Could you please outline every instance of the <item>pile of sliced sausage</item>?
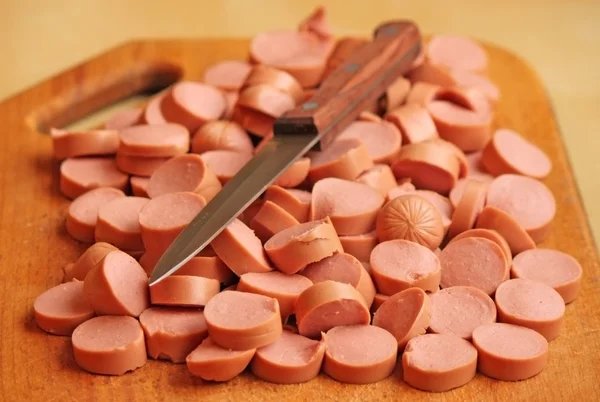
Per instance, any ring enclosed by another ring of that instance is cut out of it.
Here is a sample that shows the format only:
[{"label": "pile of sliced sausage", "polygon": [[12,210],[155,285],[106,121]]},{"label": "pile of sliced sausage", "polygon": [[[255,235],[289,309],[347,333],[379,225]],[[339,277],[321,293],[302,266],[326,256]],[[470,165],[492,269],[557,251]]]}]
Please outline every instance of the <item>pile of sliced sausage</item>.
[{"label": "pile of sliced sausage", "polygon": [[144,108],[120,112],[95,131],[52,130],[54,157],[63,160],[60,170],[60,189],[72,201],[66,219],[66,230],[76,240],[92,244],[77,261],[65,267],[65,282],[41,294],[33,305],[38,326],[51,334],[70,336],[76,363],[93,374],[120,375],[145,365],[147,357],[185,364],[191,374],[206,380],[228,381],[248,368],[257,377],[273,383],[297,383],[311,380],[321,371],[343,383],[373,383],[390,376],[401,358],[403,380],[414,388],[437,392],[465,385],[479,372],[503,381],[523,380],[539,373],[547,363],[548,342],[559,336],[566,304],[577,298],[583,269],[575,259],[560,251],[536,247],[548,236],[555,213],[555,198],[542,180],[551,170],[551,160],[536,146],[508,127],[493,130],[494,106],[501,92],[486,76],[487,52],[465,36],[433,36],[412,70],[390,87],[381,103],[385,113],[364,112],[326,150],[310,152],[294,164],[206,248],[173,275],[149,288],[148,274],[177,235],[272,135],[273,119],[302,103],[341,61],[365,42],[354,38],[333,41],[323,8],[319,9],[296,29],[261,33],[252,40],[249,61],[223,61],[206,69],[203,82],[179,82],[151,99]]}]

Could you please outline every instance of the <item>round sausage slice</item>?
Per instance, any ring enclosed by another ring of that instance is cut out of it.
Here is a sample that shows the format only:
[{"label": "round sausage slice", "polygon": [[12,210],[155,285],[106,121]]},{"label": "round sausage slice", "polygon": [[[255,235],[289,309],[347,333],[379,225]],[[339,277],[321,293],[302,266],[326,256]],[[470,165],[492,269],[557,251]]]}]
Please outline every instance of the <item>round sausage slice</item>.
[{"label": "round sausage slice", "polygon": [[426,108],[418,105],[414,101],[405,105],[395,109],[385,115],[385,119],[395,125],[399,130],[402,136],[402,144],[412,144],[421,142],[438,137],[438,133],[434,123]]},{"label": "round sausage slice", "polygon": [[450,192],[448,198],[451,203],[453,208],[456,208],[463,196],[467,185],[471,181],[478,181],[484,184],[487,192],[487,187],[488,189],[490,183],[494,180],[493,176],[486,174],[481,174],[471,175],[471,173],[468,177],[459,179],[453,188]]},{"label": "round sausage slice", "polygon": [[205,317],[207,321],[209,334],[212,340],[222,347],[237,350],[245,350],[257,348],[273,343],[281,336],[282,328],[281,316],[277,299],[257,294],[235,291],[226,291],[218,294],[209,301],[204,310]]},{"label": "round sausage slice", "polygon": [[302,102],[304,98],[304,92],[302,87],[298,81],[290,74],[282,70],[265,65],[258,64],[253,66],[250,73],[244,82],[242,88],[243,89],[257,85],[266,84],[276,89],[285,94],[289,95],[294,101],[296,105]]},{"label": "round sausage slice", "polygon": [[339,239],[344,251],[353,256],[362,262],[368,262],[373,249],[378,243],[376,231],[372,231],[361,235],[339,236]]},{"label": "round sausage slice", "polygon": [[201,344],[188,355],[186,359],[186,364],[190,373],[207,381],[215,381],[222,382],[231,380],[244,371],[252,359],[257,349],[244,350],[240,351],[223,348],[214,343],[210,337],[203,340]]},{"label": "round sausage slice", "polygon": [[250,227],[263,243],[269,240],[272,236],[281,231],[300,224],[296,219],[281,207],[267,199],[252,219],[250,223]]},{"label": "round sausage slice", "polygon": [[273,383],[282,384],[291,384],[307,382],[316,377],[319,373],[323,359],[325,350],[325,345],[323,341],[315,341],[287,330],[284,330],[278,340],[271,344],[257,349],[255,356],[250,366],[252,373],[259,378]]},{"label": "round sausage slice", "polygon": [[407,96],[406,101],[406,105],[411,104],[420,106],[424,108],[433,100],[439,92],[442,87],[422,81],[418,81],[413,83]]},{"label": "round sausage slice", "polygon": [[134,175],[149,177],[164,163],[170,158],[166,157],[152,157],[132,156],[126,155],[120,152],[117,152],[115,159],[117,166],[122,172]]},{"label": "round sausage slice", "polygon": [[346,383],[359,384],[365,384],[378,382],[390,376],[395,368],[397,357],[397,343],[394,337],[384,329],[369,325],[348,325],[346,326],[338,326],[329,330],[324,336],[325,344],[325,353],[323,371],[335,380]]},{"label": "round sausage slice", "polygon": [[114,245],[120,249],[125,250],[143,250],[144,248],[140,232],[139,216],[140,212],[147,204],[150,200],[146,198],[138,197],[121,197],[113,200],[103,206],[99,209],[97,222],[95,230],[95,240],[98,242],[106,242]]},{"label": "round sausage slice", "polygon": [[130,183],[133,195],[139,197],[149,198],[147,191],[148,181],[149,183],[149,177],[131,176],[130,179]]},{"label": "round sausage slice", "polygon": [[183,126],[178,124],[166,123],[167,124],[143,125],[138,125],[123,129],[119,134],[119,153],[130,156],[153,157],[171,157],[187,153],[189,149],[189,144],[190,132]]},{"label": "round sausage slice", "polygon": [[574,300],[577,296],[581,287],[582,268],[579,262],[570,255],[557,250],[539,248],[525,251],[517,255],[513,261],[511,272],[511,277],[527,279],[543,283],[555,289],[561,296],[566,304]]},{"label": "round sausage slice", "polygon": [[336,137],[336,141],[347,139],[357,139],[361,141],[365,144],[369,156],[374,163],[390,163],[401,148],[402,138],[399,129],[391,123],[384,121],[379,122],[367,121],[354,121],[348,126]]},{"label": "round sausage slice", "polygon": [[477,288],[492,296],[499,285],[507,279],[508,266],[503,250],[494,242],[485,238],[464,238],[448,244],[438,256],[441,266],[441,279],[440,284],[443,289],[454,286],[469,286]]},{"label": "round sausage slice", "polygon": [[107,254],[85,277],[83,284],[83,290],[86,299],[98,315],[126,315],[137,317],[149,306],[148,293],[148,278],[143,269],[135,259],[122,251],[114,251]]},{"label": "round sausage slice", "polygon": [[441,64],[453,70],[482,71],[487,68],[488,60],[486,52],[482,46],[467,37],[458,35],[438,35],[431,38],[427,46],[426,55],[428,61],[435,64]]},{"label": "round sausage slice", "polygon": [[384,198],[389,192],[389,191],[399,186],[389,165],[379,164],[362,173],[356,180],[357,182],[368,185],[378,191]]},{"label": "round sausage slice", "polygon": [[411,387],[430,392],[444,392],[465,385],[475,377],[477,366],[477,350],[471,343],[454,335],[448,334],[425,334],[412,339],[408,342],[402,356],[403,380]]},{"label": "round sausage slice", "polygon": [[413,85],[418,82],[423,82],[443,87],[453,87],[457,85],[457,81],[453,76],[450,69],[442,65],[431,63],[426,61],[414,68],[408,73],[407,77]]},{"label": "round sausage slice", "polygon": [[250,137],[240,125],[234,122],[222,120],[212,121],[200,127],[192,138],[191,147],[192,152],[200,154],[207,151],[218,150],[227,150],[251,154],[254,150]]},{"label": "round sausage slice", "polygon": [[500,97],[500,91],[496,85],[488,78],[484,75],[469,71],[463,70],[452,70],[451,74],[459,87],[469,89],[474,89],[479,91],[488,98],[491,102],[497,102]]},{"label": "round sausage slice", "polygon": [[273,298],[278,301],[281,317],[284,319],[293,313],[294,304],[299,295],[314,283],[308,278],[300,275],[290,275],[275,271],[271,272],[257,273],[248,273],[241,275],[236,290],[243,292],[247,292],[259,294]]},{"label": "round sausage slice", "polygon": [[500,285],[496,291],[495,300],[498,310],[498,317],[499,321],[530,328],[540,333],[549,341],[558,337],[562,326],[565,309],[565,304],[559,293],[546,284],[525,279],[512,279]]},{"label": "round sausage slice", "polygon": [[207,165],[199,155],[187,154],[189,155],[182,155],[172,158],[160,166],[152,175],[148,184],[147,190],[150,198],[154,198],[164,194],[185,191],[194,192],[204,197],[207,202],[211,200],[222,188],[221,184],[215,174]]},{"label": "round sausage slice", "polygon": [[37,325],[45,331],[52,334],[70,336],[76,327],[94,316],[94,311],[84,296],[83,287],[83,282],[75,281],[61,284],[47,290],[37,297],[34,303],[34,314]]},{"label": "round sausage slice", "polygon": [[[380,243],[376,246],[371,254],[370,261],[373,279],[379,292],[390,296],[408,288],[415,287],[431,292],[439,290],[441,272],[438,257],[429,249],[415,242],[404,240],[391,240]],[[397,264],[400,260],[403,264]]]},{"label": "round sausage slice", "polygon": [[236,103],[236,107],[241,107],[257,111],[269,117],[276,118],[295,107],[295,101],[290,95],[275,88],[267,84],[258,84],[246,88],[242,90]]},{"label": "round sausage slice", "polygon": [[205,306],[212,297],[219,293],[220,289],[220,284],[218,280],[198,276],[180,275],[171,275],[150,287],[150,299],[153,305],[177,306],[190,307],[198,307]]},{"label": "round sausage slice", "polygon": [[513,256],[527,250],[536,248],[536,245],[529,234],[524,230],[518,222],[507,213],[499,209],[492,206],[485,206],[479,216],[476,223],[476,228],[483,228],[495,230],[504,238],[509,245]]},{"label": "round sausage slice", "polygon": [[77,240],[88,243],[93,243],[95,240],[94,236],[99,210],[101,207],[115,199],[125,197],[123,191],[113,188],[103,187],[91,190],[79,196],[70,204],[66,220],[66,229],[69,234]]},{"label": "round sausage slice", "polygon": [[282,187],[289,188],[297,186],[303,183],[307,179],[310,169],[311,163],[309,157],[304,157],[297,160],[288,168],[278,176],[274,183],[274,184]]},{"label": "round sausage slice", "polygon": [[323,6],[318,6],[308,17],[299,24],[298,29],[301,32],[305,32],[316,36],[321,39],[328,39],[332,37],[331,29],[326,17],[326,10]]},{"label": "round sausage slice", "polygon": [[210,121],[219,119],[225,112],[227,107],[226,100],[222,91],[212,86],[196,82],[187,81],[183,81],[174,85],[165,95],[161,102],[161,111],[164,117],[167,121],[180,124],[186,127],[190,132],[194,132],[203,124]]},{"label": "round sausage slice", "polygon": [[405,103],[407,97],[409,93],[411,88],[411,84],[409,80],[403,77],[398,77],[387,89],[384,95],[384,109],[388,112],[396,108]]},{"label": "round sausage slice", "polygon": [[252,66],[247,61],[233,60],[226,60],[214,64],[208,67],[204,72],[203,77],[203,81],[208,84],[226,91],[238,91],[242,86],[252,68]]},{"label": "round sausage slice", "polygon": [[507,264],[510,268],[513,262],[512,255],[509,244],[507,242],[497,231],[490,229],[475,228],[463,232],[451,239],[449,243],[465,238],[472,237],[476,237],[485,238],[497,244],[502,250],[505,256]]},{"label": "round sausage slice", "polygon": [[118,251],[118,249],[109,243],[99,242],[90,246],[78,259],[72,266],[68,273],[65,277],[65,281],[69,281],[74,280],[83,281],[90,270],[108,254],[113,251]]},{"label": "round sausage slice", "polygon": [[466,183],[464,192],[460,200],[454,210],[451,223],[448,229],[448,236],[452,238],[463,232],[473,228],[477,218],[484,206],[486,199],[487,187],[485,183],[476,180],[472,180]]},{"label": "round sausage slice", "polygon": [[268,200],[280,206],[301,223],[305,223],[308,219],[309,211],[312,198],[312,194],[306,191],[297,189],[286,189],[280,186],[273,185],[268,187],[265,193],[265,200]]},{"label": "round sausage slice", "polygon": [[528,328],[504,323],[493,323],[480,326],[473,333],[473,343],[478,351],[478,370],[486,376],[504,381],[520,381],[534,376],[541,372],[547,363],[548,353],[548,342],[542,335]]},{"label": "round sausage slice", "polygon": [[252,158],[251,154],[234,151],[224,150],[214,150],[205,152],[200,155],[210,170],[214,172],[223,186],[234,177],[244,166]]},{"label": "round sausage slice", "polygon": [[308,178],[314,183],[322,179],[334,177],[339,179],[354,180],[363,172],[373,167],[373,162],[369,154],[368,148],[360,139],[352,138],[351,139],[335,140],[328,148],[323,151],[315,151],[308,154],[310,158],[311,162]]},{"label": "round sausage slice", "polygon": [[388,192],[387,197],[388,202],[399,196],[406,195],[412,195],[421,197],[433,205],[440,214],[444,231],[445,233],[450,225],[453,212],[453,207],[448,198],[441,195],[433,191],[427,190],[415,190],[411,183],[404,183],[404,184]]},{"label": "round sausage slice", "polygon": [[369,324],[370,316],[368,308],[362,295],[352,286],[348,284],[329,280],[314,284],[302,292],[296,300],[295,309],[296,320],[299,333],[310,338],[314,338],[334,327],[345,325],[364,324]]},{"label": "round sausage slice", "polygon": [[[242,126],[247,131],[259,137],[270,139],[273,135],[273,126],[275,118],[257,110],[239,105],[237,101],[230,119]],[[261,146],[260,143],[255,150],[258,151]]]},{"label": "round sausage slice", "polygon": [[375,313],[381,306],[390,296],[384,295],[380,293],[376,293],[375,297],[374,298],[373,303],[371,306],[371,313]]},{"label": "round sausage slice", "polygon": [[143,331],[138,321],[134,318],[126,316],[115,316],[109,315],[93,318],[81,324],[74,330],[71,338],[75,362],[83,369],[92,373],[108,375],[121,375],[143,366],[147,362],[146,349]]},{"label": "round sausage slice", "polygon": [[55,159],[65,159],[79,156],[108,155],[114,154],[117,150],[119,143],[119,131],[108,129],[104,130],[72,131],[62,130],[51,128],[50,135],[52,140],[53,154]]},{"label": "round sausage slice", "polygon": [[439,291],[430,296],[431,304],[431,320],[429,325],[431,333],[450,334],[466,339],[470,339],[474,330],[481,325],[496,322],[496,307],[493,300],[486,293],[479,289],[473,287],[463,286],[453,286]]},{"label": "round sausage slice", "polygon": [[[139,120],[142,113],[142,108],[133,108],[132,109],[128,109],[117,112],[110,117],[104,124],[104,128],[108,130],[121,130],[128,127],[135,125]],[[117,144],[118,146],[118,139]]]},{"label": "round sausage slice", "polygon": [[199,310],[179,308],[161,308],[153,307],[147,309],[140,315],[139,320],[145,335],[148,354],[152,359],[162,359],[169,360],[175,363],[184,363],[188,354],[190,354],[202,340],[208,336],[206,321],[203,312]]},{"label": "round sausage slice", "polygon": [[145,107],[141,115],[137,124],[164,124],[168,122],[163,115],[162,110],[162,101],[165,96],[170,90],[170,88],[152,97],[148,102]]},{"label": "round sausage slice", "polygon": [[61,163],[60,170],[60,190],[67,198],[74,199],[92,189],[100,187],[112,187],[123,191],[127,188],[128,179],[127,175],[118,170],[114,159],[106,158],[74,158],[65,160]]}]

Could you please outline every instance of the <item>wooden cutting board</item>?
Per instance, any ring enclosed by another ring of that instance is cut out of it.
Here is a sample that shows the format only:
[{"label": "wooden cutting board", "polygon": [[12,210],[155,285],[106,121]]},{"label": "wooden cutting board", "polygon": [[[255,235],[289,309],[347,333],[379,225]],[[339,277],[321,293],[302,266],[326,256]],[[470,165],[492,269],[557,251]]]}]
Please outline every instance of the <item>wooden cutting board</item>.
[{"label": "wooden cutting board", "polygon": [[[36,327],[32,311],[33,301],[41,292],[61,282],[63,265],[77,258],[86,247],[69,237],[63,228],[68,202],[59,192],[59,163],[52,159],[50,137],[44,134],[50,126],[62,126],[103,106],[148,88],[161,88],[179,78],[198,80],[206,66],[223,59],[246,57],[248,40],[191,40],[149,41],[127,43],[0,103],[0,290],[0,400],[13,401],[195,401],[254,400],[263,402],[298,401],[405,401],[428,400],[434,396],[412,389],[402,382],[400,372],[380,383],[362,386],[341,384],[323,375],[305,384],[281,386],[263,382],[246,373],[226,384],[206,383],[189,375],[185,366],[153,361],[132,373],[118,377],[97,376],[81,371],[74,362],[69,338],[48,335]],[[554,166],[552,173],[545,181],[556,197],[558,209],[551,237],[542,245],[571,253],[584,267],[584,281],[580,297],[568,306],[562,335],[550,344],[549,365],[540,375],[528,380],[514,383],[494,381],[480,375],[464,387],[436,396],[436,400],[477,401],[488,399],[507,401],[537,401],[600,400],[600,274],[598,260],[583,207],[547,95],[537,75],[523,60],[506,50],[487,45],[491,61],[489,74],[502,90],[502,99],[497,107],[496,125],[515,129],[537,144],[551,156]]]}]

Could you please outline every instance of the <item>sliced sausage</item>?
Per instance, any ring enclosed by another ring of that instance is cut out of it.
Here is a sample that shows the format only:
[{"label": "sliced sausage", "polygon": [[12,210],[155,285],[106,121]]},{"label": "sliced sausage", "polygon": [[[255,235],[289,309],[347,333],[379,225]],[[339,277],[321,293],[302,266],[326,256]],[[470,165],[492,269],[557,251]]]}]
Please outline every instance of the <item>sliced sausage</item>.
[{"label": "sliced sausage", "polygon": [[361,173],[373,167],[373,163],[366,146],[360,139],[346,139],[334,141],[325,151],[313,151],[308,154],[311,164],[308,176],[310,180],[314,183],[322,179],[332,177],[341,179],[352,180],[356,179]]},{"label": "sliced sausage", "polygon": [[265,200],[261,198],[256,198],[240,215],[239,213],[238,217],[245,225],[249,226],[251,222],[254,217],[262,207],[265,202]]},{"label": "sliced sausage", "polygon": [[71,338],[75,362],[83,369],[92,373],[108,375],[121,375],[143,366],[147,362],[144,334],[139,322],[134,318],[126,316],[102,316],[93,318],[81,324],[74,330]]},{"label": "sliced sausage", "polygon": [[208,301],[220,291],[220,284],[218,280],[206,278],[198,276],[180,275],[171,275],[150,287],[150,301],[154,305],[193,307],[199,307],[207,305]]},{"label": "sliced sausage", "polygon": [[320,260],[337,252],[344,252],[333,225],[328,216],[322,220],[312,221],[297,225],[279,232],[269,239],[264,245],[264,249],[271,260],[280,271],[289,274],[293,274],[303,269],[309,264]]},{"label": "sliced sausage", "polygon": [[451,203],[453,208],[456,208],[463,196],[468,182],[473,181],[478,181],[484,184],[487,192],[488,185],[494,180],[494,176],[483,174],[481,175],[469,175],[468,177],[459,179],[454,186],[450,192],[448,197]]},{"label": "sliced sausage", "polygon": [[127,188],[128,179],[127,175],[118,170],[114,159],[108,158],[72,158],[62,161],[60,168],[60,190],[67,198],[74,199],[92,189],[100,187],[113,187],[123,191]]},{"label": "sliced sausage", "polygon": [[[376,246],[371,254],[370,261],[373,279],[379,292],[390,296],[411,287],[416,287],[433,293],[439,289],[441,271],[439,258],[429,249],[415,242],[404,240],[391,240],[380,243]],[[397,264],[400,260],[403,264]]]},{"label": "sliced sausage", "polygon": [[476,42],[467,37],[458,35],[438,35],[431,38],[427,46],[426,57],[429,62],[443,65],[452,70],[482,71],[487,68],[488,58],[485,49]]},{"label": "sliced sausage", "polygon": [[143,269],[135,259],[122,251],[112,251],[105,256],[85,277],[83,284],[83,291],[86,299],[98,315],[128,315],[136,318],[149,306],[148,293],[148,278]]},{"label": "sliced sausage", "polygon": [[190,373],[207,381],[215,381],[222,382],[231,380],[244,371],[252,359],[255,354],[256,349],[243,350],[239,351],[221,347],[213,342],[210,337],[202,341],[203,342],[186,357],[186,364]]},{"label": "sliced sausage", "polygon": [[113,251],[117,251],[119,249],[110,244],[102,242],[98,242],[90,246],[77,260],[72,266],[68,273],[65,276],[65,281],[69,281],[73,280],[84,281],[85,278],[90,270],[108,254]]},{"label": "sliced sausage", "polygon": [[268,187],[265,193],[265,199],[273,202],[281,207],[293,216],[301,223],[307,222],[308,218],[310,206],[312,199],[312,194],[306,191],[295,189],[286,189],[276,185],[273,185]]},{"label": "sliced sausage", "polygon": [[483,151],[481,162],[485,169],[487,171],[493,175],[497,175],[509,173],[525,175],[540,179],[546,177],[550,172],[552,168],[552,164],[548,156],[539,148],[525,139],[516,132],[508,129],[499,129],[494,134],[492,138]]},{"label": "sliced sausage", "polygon": [[55,159],[65,159],[79,156],[110,155],[116,153],[119,143],[119,131],[110,129],[102,130],[76,131],[70,131],[51,128],[50,133],[52,141],[53,154]]},{"label": "sliced sausage", "polygon": [[167,123],[166,124],[144,125],[137,125],[124,129],[119,132],[119,153],[125,155],[143,157],[171,157],[187,153],[190,145],[190,132],[183,126],[179,124]]},{"label": "sliced sausage", "polygon": [[381,195],[385,197],[389,191],[398,186],[398,184],[389,165],[383,164],[377,164],[372,168],[362,173],[356,180],[357,182],[368,185],[378,191]]},{"label": "sliced sausage", "polygon": [[409,80],[403,77],[399,77],[387,88],[383,99],[384,105],[384,109],[388,112],[398,107],[404,103],[409,93],[411,88],[411,84]]},{"label": "sliced sausage", "polygon": [[225,92],[224,94],[226,101],[226,106],[227,104],[226,110],[221,119],[230,120],[232,119],[235,108],[236,105],[239,98],[239,93],[237,92]]},{"label": "sliced sausage", "polygon": [[295,104],[299,104],[303,102],[304,96],[304,92],[302,87],[298,81],[291,75],[285,71],[265,65],[258,64],[254,66],[243,84],[242,89],[262,84],[266,84],[288,95],[293,99]]},{"label": "sliced sausage", "polygon": [[110,117],[104,124],[104,128],[107,130],[119,130],[135,125],[139,120],[142,113],[142,108],[131,108],[133,109],[128,109],[117,112]]},{"label": "sliced sausage", "polygon": [[465,385],[475,377],[477,366],[477,350],[471,343],[454,335],[448,334],[425,334],[412,339],[408,343],[402,357],[403,379],[411,387],[430,392],[444,392]]},{"label": "sliced sausage", "polygon": [[314,35],[321,39],[328,39],[332,37],[332,32],[326,17],[326,11],[324,7],[318,6],[308,17],[299,24],[298,29],[301,32],[306,32]]},{"label": "sliced sausage", "polygon": [[512,255],[509,244],[507,242],[496,230],[489,229],[475,228],[476,229],[471,229],[461,233],[450,240],[450,243],[459,240],[463,238],[472,237],[476,237],[485,238],[497,244],[502,250],[506,259],[508,266],[511,266],[513,262]]},{"label": "sliced sausage", "polygon": [[367,233],[373,230],[377,214],[385,199],[374,189],[364,184],[335,178],[329,178],[318,181],[313,187],[311,209],[311,220],[322,219],[329,216],[338,235],[355,235]]},{"label": "sliced sausage", "polygon": [[204,82],[225,91],[238,91],[242,86],[252,67],[248,62],[237,60],[226,60],[214,64],[210,66],[204,71],[203,78]]},{"label": "sliced sausage", "polygon": [[442,65],[437,64],[433,64],[426,60],[424,62],[413,69],[408,73],[407,77],[413,85],[417,82],[424,82],[443,87],[452,87],[458,84],[453,76],[450,69]]},{"label": "sliced sausage", "polygon": [[271,201],[266,200],[251,221],[249,226],[255,233],[258,238],[264,243],[274,235],[279,232],[294,226],[299,225],[299,222],[290,214],[281,207]]},{"label": "sliced sausage", "polygon": [[372,231],[368,233],[359,235],[339,236],[339,239],[345,252],[353,256],[362,262],[368,262],[373,249],[378,243],[376,231]]},{"label": "sliced sausage", "polygon": [[308,176],[310,169],[311,163],[310,158],[306,157],[302,157],[297,160],[288,168],[284,172],[280,174],[274,182],[274,185],[277,185],[286,188],[296,187],[304,182]]},{"label": "sliced sausage", "polygon": [[565,308],[564,301],[558,292],[546,284],[526,279],[512,279],[500,285],[496,291],[495,300],[498,311],[498,321],[530,328],[540,333],[549,341],[558,337],[562,327]]},{"label": "sliced sausage", "polygon": [[459,173],[458,177],[462,179],[468,176],[470,172],[469,169],[470,168],[469,163],[465,154],[462,150],[452,143],[441,138],[435,138],[426,141],[429,146],[436,146],[443,149],[443,153],[449,151],[455,155],[459,164]]},{"label": "sliced sausage", "polygon": [[431,320],[429,326],[431,332],[441,334],[451,334],[466,339],[471,339],[473,331],[478,327],[485,324],[496,322],[497,311],[494,302],[489,295],[477,288],[466,286],[454,286],[438,291],[430,296],[431,306]]},{"label": "sliced sausage", "polygon": [[464,192],[460,200],[454,210],[451,223],[448,229],[448,236],[452,238],[463,232],[473,228],[479,214],[482,210],[486,200],[487,186],[482,182],[476,180],[472,180],[466,183]]},{"label": "sliced sausage", "polygon": [[434,100],[439,91],[442,87],[438,85],[431,84],[426,82],[419,81],[413,83],[407,96],[406,100],[406,104],[414,104],[420,106],[424,108],[433,100]]},{"label": "sliced sausage", "polygon": [[138,176],[149,177],[164,163],[169,160],[169,157],[152,157],[134,156],[126,155],[118,151],[114,159],[119,170],[125,173]]},{"label": "sliced sausage", "polygon": [[311,280],[305,276],[297,275],[290,275],[275,271],[271,272],[257,273],[247,273],[240,276],[240,280],[236,289],[242,292],[247,292],[259,294],[273,298],[278,301],[281,317],[284,319],[293,313],[294,304],[300,293],[312,285]]},{"label": "sliced sausage", "polygon": [[534,376],[541,372],[547,363],[548,353],[548,342],[542,335],[528,328],[504,323],[493,323],[480,326],[473,333],[473,343],[478,351],[478,370],[483,374],[489,377],[504,381],[520,381]]},{"label": "sliced sausage", "polygon": [[394,337],[384,329],[369,325],[348,325],[346,326],[338,326],[329,330],[324,336],[325,344],[325,354],[323,368],[324,373],[336,380],[344,383],[361,384],[375,383],[389,377],[395,368],[397,357],[397,343]]},{"label": "sliced sausage", "polygon": [[384,295],[380,293],[376,293],[376,294],[374,298],[373,303],[371,306],[371,313],[375,313],[381,306],[390,296]]},{"label": "sliced sausage", "polygon": [[162,102],[164,97],[170,90],[170,88],[158,94],[157,94],[150,99],[146,105],[141,115],[137,124],[163,124],[168,123],[164,116],[162,112]]},{"label": "sliced sausage", "polygon": [[402,144],[412,144],[421,142],[438,137],[438,133],[434,123],[427,110],[423,107],[413,103],[410,103],[393,110],[389,112],[385,115],[385,119],[395,125],[401,133],[402,137]]},{"label": "sliced sausage", "polygon": [[517,221],[507,213],[499,209],[492,206],[486,206],[478,216],[476,224],[476,228],[482,228],[495,230],[506,240],[510,247],[512,254],[515,255],[527,250],[536,248],[536,245],[529,234],[525,231]]},{"label": "sliced sausage", "polygon": [[205,152],[200,155],[210,170],[214,172],[223,186],[234,177],[252,157],[252,155],[244,152],[231,151],[227,150],[214,150]]},{"label": "sliced sausage", "polygon": [[61,284],[47,290],[36,298],[33,306],[35,319],[38,326],[45,331],[52,334],[70,336],[76,327],[94,316],[94,311],[84,296],[83,287],[83,282],[74,281]]},{"label": "sliced sausage", "polygon": [[491,80],[485,76],[471,71],[461,70],[452,70],[451,74],[459,87],[470,89],[476,89],[486,96],[491,102],[497,102],[500,97],[500,91],[496,85]]},{"label": "sliced sausage", "polygon": [[278,340],[271,344],[257,349],[255,356],[250,366],[252,373],[259,378],[273,383],[282,384],[291,384],[307,382],[316,377],[319,373],[323,359],[325,350],[325,345],[323,341],[315,341],[287,330],[284,330]]},{"label": "sliced sausage", "polygon": [[[247,131],[259,137],[268,138],[273,137],[273,126],[275,118],[257,110],[239,105],[237,101],[231,117],[232,120],[240,125]],[[261,145],[255,150],[258,151]]]},{"label": "sliced sausage", "polygon": [[147,191],[147,186],[149,181],[149,177],[131,176],[130,179],[130,185],[134,196],[139,197],[149,198]]},{"label": "sliced sausage", "polygon": [[123,191],[113,188],[103,187],[91,190],[79,196],[71,203],[69,207],[65,225],[68,233],[77,240],[88,243],[92,243],[95,241],[94,236],[99,211],[101,207],[115,199],[125,197]]},{"label": "sliced sausage", "polygon": [[227,150],[251,154],[254,150],[250,137],[240,125],[234,122],[221,120],[212,121],[200,127],[193,137],[191,143],[191,152],[200,154],[207,151],[218,150]]},{"label": "sliced sausage", "polygon": [[555,289],[561,296],[566,304],[574,300],[577,296],[581,287],[582,268],[579,262],[569,254],[556,250],[539,248],[525,251],[517,255],[513,261],[511,272],[511,277],[527,279],[543,283]]},{"label": "sliced sausage", "polygon": [[295,107],[296,103],[293,97],[289,94],[267,84],[259,84],[244,88],[241,92],[236,103],[236,107],[241,107],[259,112],[265,115],[273,118],[277,118]]},{"label": "sliced sausage", "polygon": [[221,184],[215,174],[207,165],[199,155],[188,154],[175,157],[166,162],[155,171],[150,178],[147,189],[150,198],[154,198],[164,194],[170,193],[187,191],[194,192],[204,197],[207,202],[211,200],[222,188]]},{"label": "sliced sausage", "polygon": [[443,249],[439,256],[441,267],[441,279],[440,284],[443,289],[454,286],[469,286],[477,288],[492,296],[499,285],[506,280],[509,268],[503,250],[494,242],[485,238],[470,237],[461,239],[450,243]]},{"label": "sliced sausage", "polygon": [[372,122],[377,123],[381,123],[384,121],[383,120],[379,115],[374,112],[367,110],[365,110],[360,113],[357,119],[359,121]]},{"label": "sliced sausage", "polygon": [[98,216],[95,231],[95,240],[98,242],[106,242],[112,244],[122,250],[143,250],[144,248],[140,231],[139,216],[141,210],[150,200],[146,198],[138,197],[121,197],[113,200],[101,207],[98,212]]},{"label": "sliced sausage", "polygon": [[499,176],[489,185],[487,194],[486,205],[500,209],[510,215],[531,237],[534,242],[539,243],[546,239],[550,231],[551,225],[556,213],[556,202],[552,193],[546,185],[535,179],[524,176],[509,174]]},{"label": "sliced sausage", "polygon": [[145,310],[140,316],[139,320],[144,332],[148,354],[152,359],[162,359],[169,360],[175,363],[185,363],[187,355],[191,353],[202,340],[208,336],[207,325],[202,311],[198,310],[181,308],[167,308],[153,307]]},{"label": "sliced sausage", "polygon": [[281,336],[282,328],[281,317],[277,300],[273,298],[257,294],[235,291],[226,291],[218,294],[209,301],[204,310],[205,317],[207,321],[209,334],[212,340],[222,347],[237,350],[245,350],[257,348],[273,343]]},{"label": "sliced sausage", "polygon": [[190,132],[194,132],[203,124],[210,121],[219,119],[226,112],[227,104],[223,92],[213,86],[191,81],[183,81],[174,85],[165,95],[161,102],[161,111],[164,117],[167,121],[180,124],[186,127]]},{"label": "sliced sausage", "polygon": [[363,142],[366,146],[369,158],[375,163],[390,163],[399,151],[402,143],[402,137],[398,128],[394,125],[386,121],[377,122],[360,120],[353,122],[349,125],[336,137],[336,141],[347,139],[357,139]]}]

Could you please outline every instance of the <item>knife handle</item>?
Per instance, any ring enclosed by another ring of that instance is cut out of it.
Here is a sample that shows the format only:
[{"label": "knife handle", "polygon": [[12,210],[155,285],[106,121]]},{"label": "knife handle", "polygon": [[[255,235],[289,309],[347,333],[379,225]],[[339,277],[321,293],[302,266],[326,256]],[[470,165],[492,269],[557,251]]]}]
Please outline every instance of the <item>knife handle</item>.
[{"label": "knife handle", "polygon": [[326,148],[345,127],[357,118],[362,111],[372,108],[379,98],[394,81],[409,70],[411,65],[421,50],[421,37],[417,26],[412,21],[392,21],[378,26],[374,33],[374,39],[362,46],[327,77],[312,98],[296,108],[289,111],[275,121],[275,133],[280,134],[319,134],[321,147]]}]

